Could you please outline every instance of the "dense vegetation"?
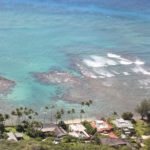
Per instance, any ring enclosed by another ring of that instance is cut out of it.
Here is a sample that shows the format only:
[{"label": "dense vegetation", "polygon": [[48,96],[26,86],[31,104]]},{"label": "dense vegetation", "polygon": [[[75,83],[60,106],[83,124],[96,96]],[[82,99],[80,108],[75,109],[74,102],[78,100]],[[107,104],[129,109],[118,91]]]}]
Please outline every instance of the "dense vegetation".
[{"label": "dense vegetation", "polygon": [[[48,135],[44,134],[36,128],[41,128],[45,122],[46,116],[50,116],[50,122],[53,122],[54,118],[59,127],[62,127],[64,130],[69,131],[68,125],[65,124],[64,119],[64,115],[68,115],[73,121],[74,117],[74,114],[77,113],[74,108],[67,110],[61,109],[54,112],[53,109],[56,107],[52,106],[50,107],[46,106],[44,109],[44,118],[43,122],[37,121],[38,113],[32,109],[24,107],[17,108],[12,111],[11,115],[7,114],[0,114],[0,150],[116,150],[114,149],[123,150],[131,150],[127,147],[113,148],[105,145],[101,145],[99,138],[100,138],[99,134],[98,134],[96,129],[93,129],[90,123],[86,121],[83,121],[83,116],[86,112],[84,111],[92,104],[92,100],[81,103],[81,108],[79,112],[78,111],[82,123],[85,127],[87,133],[93,137],[88,143],[81,139],[75,138],[70,136],[66,136],[61,139],[58,144],[54,144],[55,138],[53,135]],[[141,115],[141,120],[133,120],[133,113],[129,112],[123,112],[122,116],[125,120],[129,120],[133,122],[135,130],[135,136],[138,138],[144,135],[150,135],[150,100],[145,100],[136,107],[136,111]],[[17,142],[10,142],[6,140],[7,138],[6,132],[19,132],[24,133],[24,140]],[[13,116],[15,119],[15,126],[6,127],[6,121],[11,119]],[[145,147],[141,148],[139,147],[140,150],[150,150],[150,140],[144,141]],[[138,146],[139,143],[129,138],[127,140],[132,144]],[[121,132],[114,127],[116,135],[120,136]],[[113,116],[117,117],[118,116],[117,112],[114,112]],[[107,122],[111,123],[111,119]]]},{"label": "dense vegetation", "polygon": [[[79,142],[62,143],[57,145],[53,144],[52,143],[51,139],[47,139],[46,141],[42,142],[37,140],[23,141],[22,141],[18,143],[9,142],[5,141],[1,141],[0,144],[0,150],[116,150],[113,148],[108,146],[92,144],[87,144]],[[125,147],[120,147],[122,148],[118,148],[118,150],[130,150],[129,148]]]}]

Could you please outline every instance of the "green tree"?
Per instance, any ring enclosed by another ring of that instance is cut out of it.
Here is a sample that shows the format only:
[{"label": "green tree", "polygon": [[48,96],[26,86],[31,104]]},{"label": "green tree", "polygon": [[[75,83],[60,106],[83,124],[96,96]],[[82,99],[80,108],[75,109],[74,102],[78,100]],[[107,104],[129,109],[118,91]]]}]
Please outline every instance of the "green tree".
[{"label": "green tree", "polygon": [[150,112],[150,100],[145,100],[141,102],[140,105],[137,105],[136,109],[135,109],[137,113],[139,113],[141,116],[142,121],[143,120],[145,116],[146,118],[148,115],[149,110]]},{"label": "green tree", "polygon": [[61,127],[66,131],[68,131],[69,127],[67,124],[66,125],[64,121],[60,121],[58,124],[59,127]]},{"label": "green tree", "polygon": [[61,116],[62,118],[61,113],[60,111],[57,111],[55,115],[56,121],[56,125],[59,119],[60,120],[61,120]]},{"label": "green tree", "polygon": [[65,113],[64,109],[62,109],[60,110],[61,116],[61,122],[63,119],[63,117]]},{"label": "green tree", "polygon": [[50,107],[50,118],[51,116],[50,121],[51,122],[53,122],[53,109],[56,107],[53,105],[51,106]]},{"label": "green tree", "polygon": [[0,138],[1,138],[4,131],[5,130],[4,123],[5,118],[4,118],[3,114],[0,113]]},{"label": "green tree", "polygon": [[82,123],[83,115],[84,113],[85,115],[85,112],[82,108],[80,111],[80,115],[81,121]]},{"label": "green tree", "polygon": [[122,118],[125,120],[132,120],[133,116],[133,113],[131,112],[125,112],[122,114]]},{"label": "green tree", "polygon": [[75,109],[73,107],[71,110],[72,121],[74,119]]},{"label": "green tree", "polygon": [[68,117],[69,119],[70,117],[71,111],[69,110],[67,111]]}]

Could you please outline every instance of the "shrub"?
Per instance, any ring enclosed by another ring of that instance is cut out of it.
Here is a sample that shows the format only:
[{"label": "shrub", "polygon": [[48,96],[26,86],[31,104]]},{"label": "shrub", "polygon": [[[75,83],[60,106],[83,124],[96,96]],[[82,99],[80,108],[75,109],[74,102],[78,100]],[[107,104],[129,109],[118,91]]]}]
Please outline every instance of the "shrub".
[{"label": "shrub", "polygon": [[122,118],[125,120],[132,120],[133,116],[133,113],[131,112],[125,112],[122,114]]},{"label": "shrub", "polygon": [[79,141],[79,139],[75,137],[73,137],[69,135],[67,137],[66,135],[63,139],[63,142],[66,143],[75,142],[75,143]]},{"label": "shrub", "polygon": [[33,137],[31,138],[36,138],[40,137],[44,138],[45,137],[44,134],[40,131],[32,128],[28,128],[26,132],[28,136]]},{"label": "shrub", "polygon": [[24,132],[25,130],[23,125],[17,125],[16,128],[17,131],[20,132]]}]

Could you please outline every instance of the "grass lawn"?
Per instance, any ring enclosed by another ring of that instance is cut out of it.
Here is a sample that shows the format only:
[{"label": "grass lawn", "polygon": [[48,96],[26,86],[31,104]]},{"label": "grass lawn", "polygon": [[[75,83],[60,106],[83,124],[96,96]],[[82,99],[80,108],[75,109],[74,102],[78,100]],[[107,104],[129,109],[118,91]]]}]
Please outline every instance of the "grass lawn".
[{"label": "grass lawn", "polygon": [[4,129],[8,132],[13,132],[13,133],[17,132],[15,127],[7,127]]}]

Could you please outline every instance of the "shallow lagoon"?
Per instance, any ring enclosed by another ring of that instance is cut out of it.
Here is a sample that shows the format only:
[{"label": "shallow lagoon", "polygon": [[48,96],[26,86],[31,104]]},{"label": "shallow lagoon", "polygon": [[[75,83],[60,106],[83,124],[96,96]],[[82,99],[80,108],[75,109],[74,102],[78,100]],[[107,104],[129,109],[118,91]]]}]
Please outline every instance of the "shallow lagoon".
[{"label": "shallow lagoon", "polygon": [[[81,81],[83,85],[83,94],[78,86],[72,87],[69,92],[65,86],[66,85],[54,84],[46,85],[39,82],[32,76],[32,72],[37,73],[53,71],[62,71],[70,73],[81,78],[82,78],[81,70],[75,66],[78,63],[82,64],[83,59],[89,59],[90,55],[95,55],[98,57],[106,58],[108,53],[120,55],[125,59],[133,61],[139,59],[145,63],[143,67],[149,74],[150,68],[150,51],[149,47],[150,35],[150,21],[149,14],[144,12],[140,13],[136,10],[133,11],[135,12],[116,10],[109,8],[104,9],[87,7],[86,10],[83,4],[79,7],[75,7],[74,5],[64,3],[60,5],[58,4],[53,8],[46,5],[46,9],[38,3],[33,5],[27,2],[28,6],[22,3],[22,5],[14,5],[18,3],[17,0],[15,4],[11,3],[1,5],[0,16],[0,67],[1,69],[0,74],[11,80],[16,81],[16,85],[9,95],[5,96],[2,96],[1,104],[5,105],[5,109],[10,106],[26,105],[40,108],[55,101],[59,107],[70,107],[70,102],[77,103],[87,98],[93,99],[95,102],[89,111],[92,115],[98,113],[92,110],[100,109],[102,113],[110,113],[117,110],[119,111],[123,111],[127,109],[131,110],[134,108],[134,104],[139,102],[142,99],[150,96],[149,92],[150,82],[150,75],[146,75],[141,72],[134,73],[132,70],[134,66],[119,67],[121,65],[113,66],[114,68],[107,67],[101,68],[97,68],[99,72],[105,69],[104,75],[106,73],[106,69],[109,73],[113,69],[116,71],[127,72],[131,75],[116,75],[115,78],[106,77],[98,80],[98,82],[91,79],[87,81],[88,85],[84,84],[84,79]],[[95,87],[94,86],[98,88],[93,89],[93,93],[89,95],[89,88]],[[108,87],[112,82],[116,88],[115,93],[113,87]],[[125,87],[120,91],[121,86],[124,82]],[[90,68],[84,64],[84,68],[93,69],[93,67]],[[117,90],[119,96],[115,97]],[[113,96],[107,94],[112,92]],[[103,95],[99,94],[103,90]],[[146,84],[140,85],[141,82]],[[132,90],[131,94],[127,93]],[[102,84],[104,81],[105,85]]]}]

